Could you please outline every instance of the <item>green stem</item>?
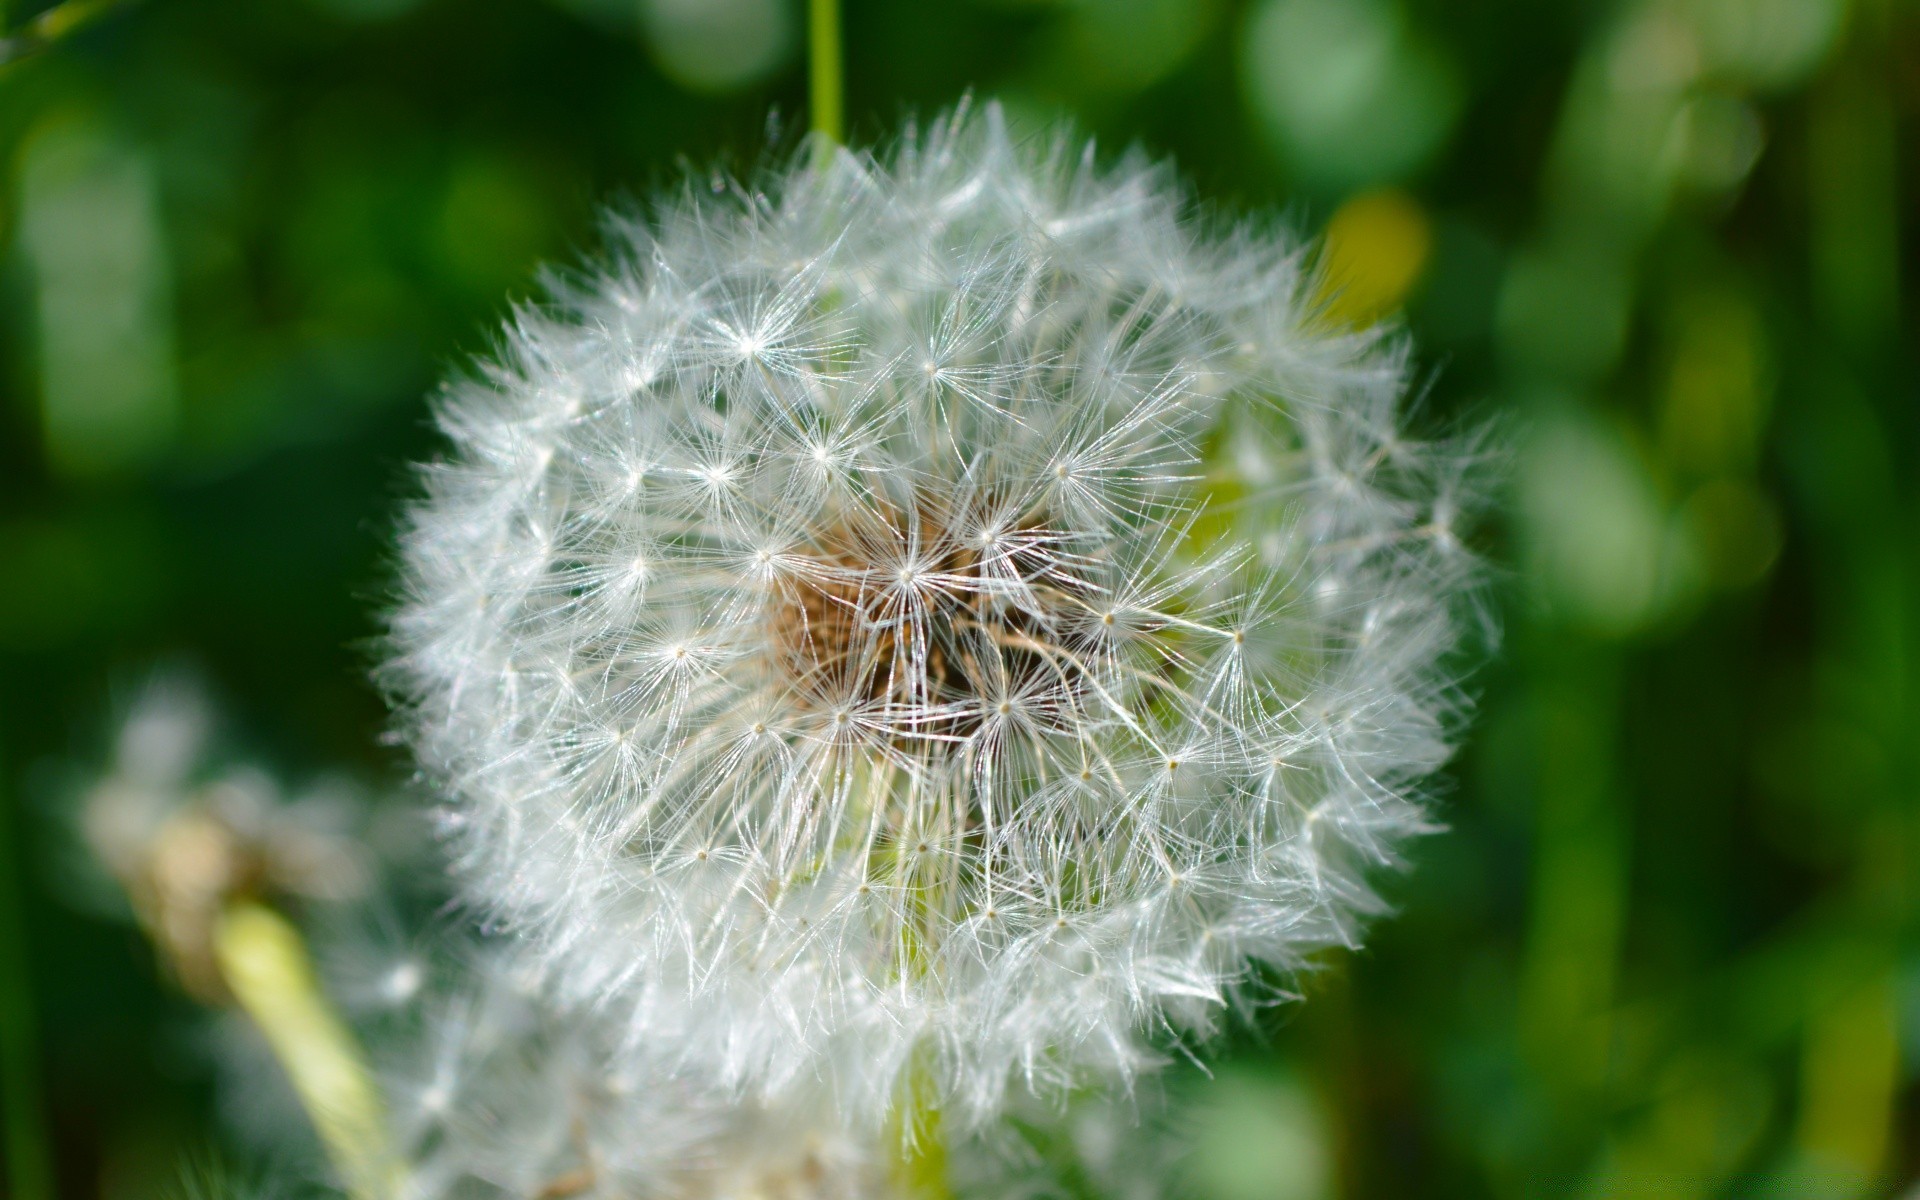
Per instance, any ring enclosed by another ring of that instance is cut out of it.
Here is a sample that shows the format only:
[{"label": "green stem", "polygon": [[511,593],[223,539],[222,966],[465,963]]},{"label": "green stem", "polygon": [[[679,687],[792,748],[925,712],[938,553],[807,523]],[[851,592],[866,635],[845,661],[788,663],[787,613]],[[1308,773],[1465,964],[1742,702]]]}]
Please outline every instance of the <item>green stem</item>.
[{"label": "green stem", "polygon": [[832,145],[842,143],[844,138],[841,31],[839,0],[809,0],[809,66],[811,130]]},{"label": "green stem", "polygon": [[403,1168],[388,1139],[384,1110],[374,1080],[354,1040],[322,995],[300,933],[280,915],[256,903],[244,901],[231,905],[221,917],[214,943],[223,977],[239,1004],[263,1033],[297,1092],[352,1200],[390,1200],[400,1189]]},{"label": "green stem", "polygon": [[30,989],[30,970],[25,939],[23,880],[19,867],[22,858],[14,846],[15,822],[11,807],[0,800],[0,1105],[4,1105],[7,1194],[17,1200],[47,1200],[52,1194],[52,1169],[48,1152],[38,1066],[36,1025]]},{"label": "green stem", "polygon": [[893,1174],[897,1192],[905,1200],[953,1200],[948,1171],[948,1151],[936,1086],[930,1065],[923,1056],[916,1061],[902,1081],[894,1115],[893,1142]]}]

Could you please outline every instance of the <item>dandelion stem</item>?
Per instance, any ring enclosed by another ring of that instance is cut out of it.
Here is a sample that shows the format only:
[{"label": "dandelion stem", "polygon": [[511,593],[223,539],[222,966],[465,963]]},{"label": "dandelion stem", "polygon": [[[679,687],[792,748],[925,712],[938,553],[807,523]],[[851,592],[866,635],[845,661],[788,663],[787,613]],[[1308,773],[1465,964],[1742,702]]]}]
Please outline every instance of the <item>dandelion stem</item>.
[{"label": "dandelion stem", "polygon": [[901,1082],[896,1105],[893,1172],[898,1194],[906,1200],[953,1200],[948,1174],[948,1153],[932,1070],[926,1060],[924,1051]]},{"label": "dandelion stem", "polygon": [[229,907],[220,919],[215,944],[221,971],[236,1000],[259,1027],[291,1080],[352,1200],[389,1200],[399,1191],[400,1167],[387,1139],[383,1109],[373,1078],[354,1040],[320,992],[308,954],[297,930],[284,918],[257,903],[239,902]]},{"label": "dandelion stem", "polygon": [[844,139],[841,30],[839,0],[809,0],[809,69],[811,130],[829,144],[840,144]]}]

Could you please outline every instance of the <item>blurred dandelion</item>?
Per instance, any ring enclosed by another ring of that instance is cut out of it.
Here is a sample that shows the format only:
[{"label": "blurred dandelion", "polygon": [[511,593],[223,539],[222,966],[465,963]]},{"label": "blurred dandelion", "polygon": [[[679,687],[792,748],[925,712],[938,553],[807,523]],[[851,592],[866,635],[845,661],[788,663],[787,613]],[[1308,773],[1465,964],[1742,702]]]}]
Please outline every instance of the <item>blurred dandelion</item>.
[{"label": "blurred dandelion", "polygon": [[[924,1194],[899,1177],[896,1148],[871,1132],[850,1128],[813,1095],[774,1104],[742,1102],[733,1090],[657,1056],[623,1054],[624,1023],[615,1016],[560,1005],[512,941],[451,935],[420,940],[405,961],[425,967],[419,988],[406,996],[367,997],[348,1011],[375,1062],[391,1115],[391,1140],[407,1163],[395,1200],[567,1200],[592,1197],[687,1200],[900,1200]],[[951,1197],[1066,1196],[1072,1180],[1094,1180],[1106,1195],[1153,1195],[1186,1142],[1157,1109],[1086,1095],[1059,1111],[1029,1105],[1020,1123],[952,1146],[949,1173],[932,1191]]]},{"label": "blurred dandelion", "polygon": [[227,993],[215,956],[216,930],[223,910],[238,898],[347,900],[363,895],[371,882],[369,852],[358,838],[362,806],[346,785],[326,781],[289,799],[273,776],[252,765],[212,762],[213,711],[201,682],[186,671],[156,672],[129,707],[116,733],[110,768],[89,786],[79,811],[79,832],[92,858],[114,876],[180,985],[202,1000],[221,1001]]},{"label": "blurred dandelion", "polygon": [[[80,837],[94,861],[114,876],[171,973],[186,991],[207,1004],[232,1004],[243,1011],[270,1051],[328,1153],[335,1174],[353,1200],[388,1200],[400,1177],[371,1071],[318,983],[301,933],[267,901],[362,899],[374,882],[375,847],[358,837],[362,806],[338,784],[289,798],[272,776],[256,767],[217,762],[210,752],[213,709],[198,678],[178,669],[154,673],[122,718],[109,767],[88,789],[78,811]],[[265,1061],[249,1038],[224,1040],[221,1049],[252,1065]],[[211,1177],[188,1185],[203,1190],[226,1185]],[[246,1114],[251,1120],[279,1106],[270,1102]]]},{"label": "blurred dandelion", "polygon": [[774,1110],[738,1103],[725,1091],[615,1054],[621,1031],[602,1017],[555,1007],[505,944],[471,943],[436,948],[443,978],[404,1001],[360,1013],[394,1113],[394,1140],[409,1161],[404,1200],[439,1200],[444,1197],[766,1197],[770,1200],[855,1199],[887,1195],[886,1159],[815,1110]]},{"label": "blurred dandelion", "polygon": [[962,109],[872,157],[841,150],[746,183],[686,189],[642,218],[615,218],[609,260],[516,315],[496,360],[446,389],[438,419],[451,444],[404,521],[405,597],[393,618],[388,676],[421,763],[452,800],[446,819],[469,897],[525,939],[558,994],[621,1015],[629,1045],[668,1045],[722,1079],[774,1096],[825,1079],[854,1118],[878,1119],[915,1079],[942,1109],[983,1120],[1003,1105],[1010,1080],[1047,1093],[1093,1070],[1128,1075],[1152,1059],[1144,1028],[1207,1031],[1264,966],[1290,970],[1377,907],[1363,875],[1427,825],[1421,781],[1445,760],[1462,703],[1451,662],[1475,571],[1460,526],[1473,510],[1475,443],[1415,440],[1402,426],[1406,358],[1393,339],[1323,319],[1300,245],[1254,227],[1206,228],[1192,220],[1169,170],[1134,155],[1107,169],[1070,137],[1016,144],[995,109]]}]

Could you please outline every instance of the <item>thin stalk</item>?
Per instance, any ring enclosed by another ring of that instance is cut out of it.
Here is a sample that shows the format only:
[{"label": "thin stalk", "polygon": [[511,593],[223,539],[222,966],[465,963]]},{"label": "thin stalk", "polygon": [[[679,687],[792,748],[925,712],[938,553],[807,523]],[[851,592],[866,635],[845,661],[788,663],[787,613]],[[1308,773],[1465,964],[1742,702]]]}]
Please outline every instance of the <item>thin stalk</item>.
[{"label": "thin stalk", "polygon": [[373,1077],[353,1039],[322,994],[299,932],[280,915],[257,903],[241,901],[223,912],[214,940],[221,973],[239,1005],[260,1028],[293,1085],[352,1200],[391,1200],[399,1191],[402,1167],[388,1140],[385,1114]]},{"label": "thin stalk", "polygon": [[907,1200],[952,1200],[946,1137],[931,1068],[923,1057],[917,1060],[901,1083],[894,1115],[892,1172],[898,1195]]},{"label": "thin stalk", "polygon": [[25,937],[22,857],[15,848],[15,822],[11,806],[0,800],[0,1108],[4,1109],[7,1195],[19,1200],[50,1200],[54,1175],[48,1151],[38,1063],[36,1022],[31,993],[31,976]]},{"label": "thin stalk", "polygon": [[837,145],[844,141],[843,95],[841,29],[839,0],[809,0],[809,51],[810,129],[828,144]]}]

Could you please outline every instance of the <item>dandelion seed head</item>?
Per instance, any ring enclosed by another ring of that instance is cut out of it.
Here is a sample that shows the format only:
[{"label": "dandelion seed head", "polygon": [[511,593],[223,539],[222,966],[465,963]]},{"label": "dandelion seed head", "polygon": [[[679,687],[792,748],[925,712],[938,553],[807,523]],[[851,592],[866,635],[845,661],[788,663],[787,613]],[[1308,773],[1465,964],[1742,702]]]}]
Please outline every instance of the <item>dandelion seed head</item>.
[{"label": "dandelion seed head", "polygon": [[340,901],[359,897],[369,884],[367,854],[358,837],[366,810],[364,797],[343,779],[323,779],[289,794],[277,777],[253,763],[220,760],[213,754],[214,708],[198,675],[176,667],[155,672],[134,696],[120,724],[110,764],[93,779],[75,813],[79,838],[92,860],[112,876],[160,951],[176,981],[197,998],[222,1003],[229,995],[215,956],[215,934],[220,915],[236,897],[296,897],[304,901]]},{"label": "dandelion seed head", "polygon": [[1262,966],[1288,972],[1320,946],[1353,944],[1374,903],[1366,875],[1427,826],[1423,782],[1446,758],[1462,712],[1454,655],[1475,574],[1462,540],[1474,444],[1420,439],[1404,427],[1405,350],[1379,331],[1341,332],[1321,317],[1299,245],[1264,231],[1199,225],[1167,170],[1135,155],[1103,168],[1068,137],[1020,144],[991,109],[943,118],[882,155],[799,161],[749,189],[684,193],[615,228],[608,264],[559,285],[554,306],[517,317],[498,360],[448,388],[438,411],[449,444],[402,530],[406,594],[394,617],[388,677],[418,756],[463,819],[450,829],[468,895],[524,940],[560,994],[623,1015],[632,1045],[669,1043],[733,1084],[768,1095],[824,1078],[851,1112],[880,1118],[909,1070],[925,1070],[953,1114],[984,1119],[1019,1090],[1061,1089],[1090,1071],[1134,1072],[1150,1062],[1149,1026],[1209,1032]]},{"label": "dandelion seed head", "polygon": [[462,966],[445,984],[416,997],[404,1020],[364,1030],[380,1060],[382,1092],[391,1100],[391,1136],[407,1167],[395,1194],[403,1200],[510,1197],[652,1200],[716,1200],[753,1196],[858,1200],[889,1195],[884,1156],[807,1108],[768,1109],[710,1082],[675,1073],[669,1063],[620,1054],[618,1029],[600,1014],[560,1008],[543,988],[529,985],[513,954],[500,943],[460,946]]}]

